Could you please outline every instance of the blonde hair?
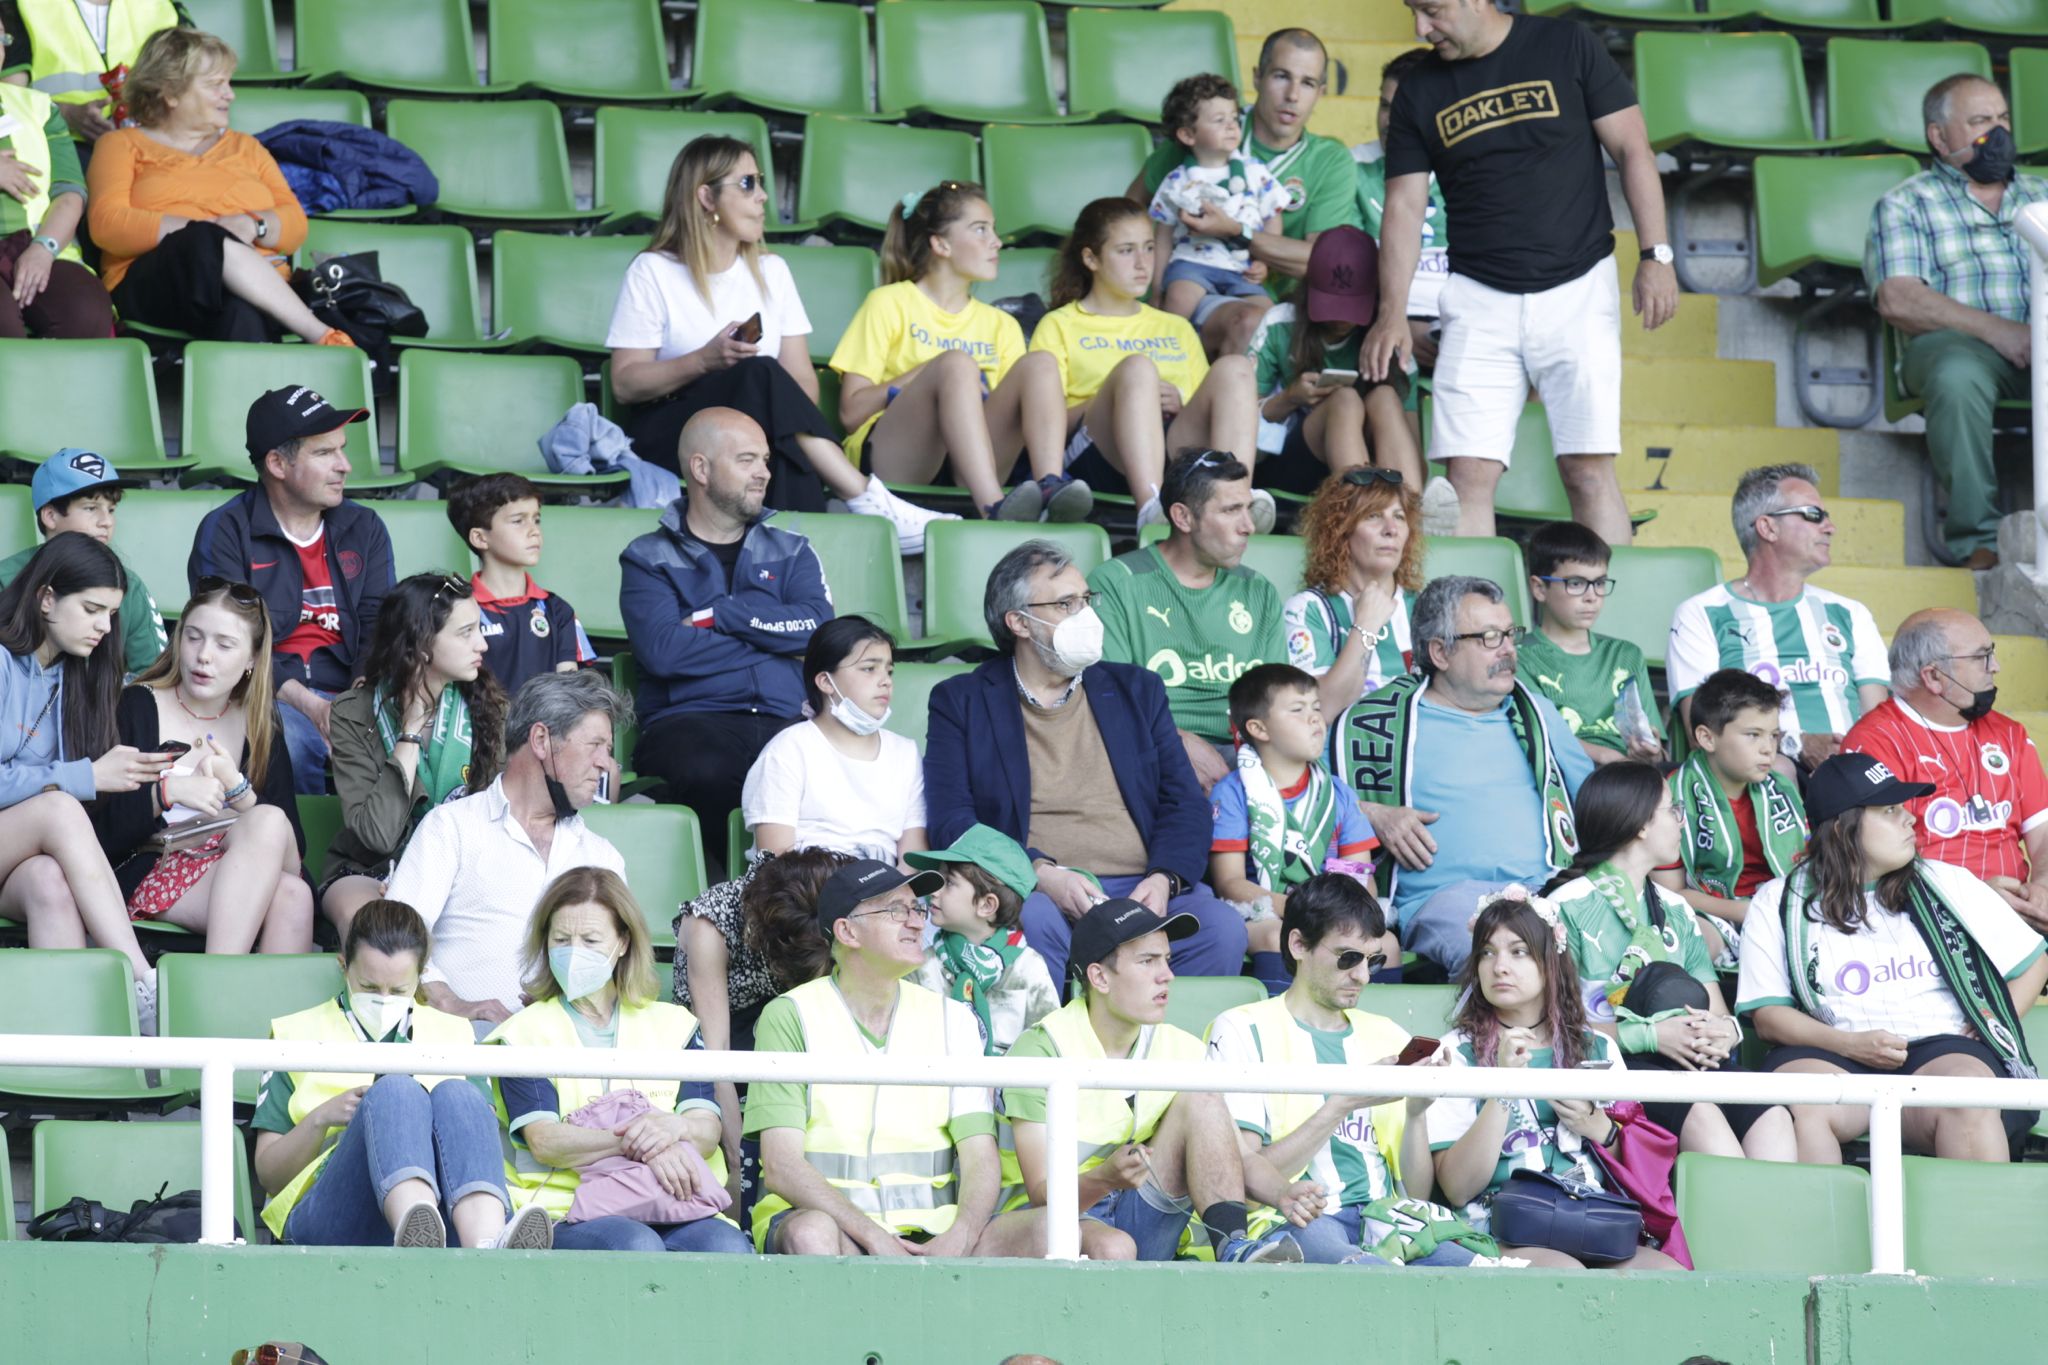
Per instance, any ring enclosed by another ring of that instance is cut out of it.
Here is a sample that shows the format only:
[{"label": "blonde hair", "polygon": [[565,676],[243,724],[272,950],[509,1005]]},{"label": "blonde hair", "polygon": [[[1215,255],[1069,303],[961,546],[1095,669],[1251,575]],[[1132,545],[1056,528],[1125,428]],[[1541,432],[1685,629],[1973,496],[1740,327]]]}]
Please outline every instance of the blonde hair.
[{"label": "blonde hair", "polygon": [[658,990],[651,945],[643,914],[622,877],[607,869],[586,866],[567,870],[547,886],[531,915],[522,951],[523,989],[535,1004],[562,995],[548,963],[548,939],[554,915],[562,909],[587,904],[598,905],[612,912],[617,930],[628,946],[614,966],[612,981],[622,1002],[636,1007],[654,1000]]},{"label": "blonde hair", "polygon": [[[203,606],[216,606],[243,624],[250,633],[252,654],[249,672],[230,690],[230,704],[243,706],[248,760],[244,775],[259,786],[265,781],[273,745],[282,742],[274,697],[271,633],[268,611],[255,589],[243,583],[217,583],[189,599],[176,629],[180,632],[193,611]],[[136,680],[137,684],[159,689],[176,689],[184,681],[178,641],[175,635],[170,644]]]},{"label": "blonde hair", "polygon": [[173,27],[157,31],[145,41],[124,85],[124,97],[132,117],[143,127],[155,127],[169,117],[168,99],[184,94],[191,85],[211,70],[224,65],[231,73],[239,64],[238,54],[227,42],[217,36],[194,29]]},{"label": "blonde hair", "polygon": [[[664,194],[662,215],[648,251],[673,257],[687,269],[701,297],[709,302],[713,214],[698,201],[698,190],[729,177],[743,157],[756,157],[758,173],[764,173],[752,146],[738,139],[714,135],[698,137],[683,147],[673,161]],[[741,243],[738,252],[765,298],[768,292],[760,264],[762,253],[759,243]]]}]

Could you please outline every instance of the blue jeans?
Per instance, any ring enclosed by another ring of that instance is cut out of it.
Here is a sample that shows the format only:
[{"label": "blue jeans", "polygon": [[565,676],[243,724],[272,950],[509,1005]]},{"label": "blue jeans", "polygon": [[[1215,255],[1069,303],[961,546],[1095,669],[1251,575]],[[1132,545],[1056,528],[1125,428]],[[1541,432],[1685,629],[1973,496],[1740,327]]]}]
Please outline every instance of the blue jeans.
[{"label": "blue jeans", "polygon": [[[1352,1264],[1387,1266],[1395,1264],[1360,1248],[1362,1213],[1358,1206],[1344,1206],[1334,1213],[1321,1215],[1304,1228],[1291,1229],[1307,1264]],[[1428,1255],[1407,1264],[1420,1266],[1449,1267],[1470,1265],[1475,1253],[1455,1243],[1443,1242]]]},{"label": "blue jeans", "polygon": [[[1454,979],[1471,954],[1472,934],[1470,924],[1480,900],[1498,892],[1507,882],[1468,880],[1453,883],[1431,894],[1423,903],[1405,909],[1400,916],[1400,935],[1402,947],[1441,964]],[[1548,874],[1543,873],[1524,881],[1533,889],[1541,886]]]},{"label": "blue jeans", "polygon": [[752,1239],[731,1223],[709,1216],[685,1223],[650,1225],[628,1217],[614,1215],[581,1222],[557,1224],[553,1249],[564,1250],[717,1253],[753,1253]]},{"label": "blue jeans", "polygon": [[[1169,913],[1192,913],[1202,925],[1198,933],[1173,945],[1172,968],[1179,975],[1240,975],[1247,947],[1247,931],[1241,913],[1215,896],[1208,886],[1197,883],[1190,891],[1169,901]],[[1043,957],[1055,983],[1064,992],[1072,924],[1048,896],[1035,892],[1024,901],[1020,920],[1029,945]],[[1099,879],[1106,895],[1113,897],[1128,896],[1143,878],[1139,876],[1106,876]]]},{"label": "blue jeans", "polygon": [[[311,719],[294,706],[280,702],[278,707],[285,741],[292,763],[295,793],[309,795],[326,794],[329,745]],[[336,694],[309,688],[317,697],[331,701]]]},{"label": "blue jeans", "polygon": [[1192,1200],[1184,1198],[1176,1199],[1148,1182],[1144,1187],[1114,1190],[1083,1212],[1082,1218],[1100,1223],[1126,1233],[1136,1245],[1136,1259],[1142,1261],[1172,1261],[1177,1257],[1181,1237],[1193,1212]]},{"label": "blue jeans", "polygon": [[408,1075],[388,1075],[371,1085],[329,1159],[286,1219],[286,1241],[299,1245],[390,1246],[394,1234],[383,1213],[383,1200],[397,1184],[408,1179],[424,1180],[434,1191],[453,1240],[452,1208],[465,1197],[486,1190],[506,1202],[498,1123],[490,1104],[474,1086],[462,1081],[447,1081],[429,1091]]},{"label": "blue jeans", "polygon": [[1199,328],[1216,309],[1227,303],[1241,299],[1265,299],[1269,297],[1262,286],[1251,282],[1239,271],[1183,259],[1169,261],[1160,285],[1161,297],[1167,287],[1184,280],[1201,284],[1207,292],[1197,304],[1190,320]]}]

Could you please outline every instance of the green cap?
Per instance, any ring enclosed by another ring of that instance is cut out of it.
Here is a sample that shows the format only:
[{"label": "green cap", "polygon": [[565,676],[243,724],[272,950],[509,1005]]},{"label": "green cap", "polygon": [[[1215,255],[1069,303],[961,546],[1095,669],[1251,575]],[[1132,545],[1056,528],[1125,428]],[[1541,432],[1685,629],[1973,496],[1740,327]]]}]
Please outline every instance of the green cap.
[{"label": "green cap", "polygon": [[948,849],[905,854],[905,862],[916,868],[943,871],[947,864],[973,863],[1024,898],[1036,891],[1037,877],[1029,857],[1016,841],[987,825],[977,823],[962,833]]}]

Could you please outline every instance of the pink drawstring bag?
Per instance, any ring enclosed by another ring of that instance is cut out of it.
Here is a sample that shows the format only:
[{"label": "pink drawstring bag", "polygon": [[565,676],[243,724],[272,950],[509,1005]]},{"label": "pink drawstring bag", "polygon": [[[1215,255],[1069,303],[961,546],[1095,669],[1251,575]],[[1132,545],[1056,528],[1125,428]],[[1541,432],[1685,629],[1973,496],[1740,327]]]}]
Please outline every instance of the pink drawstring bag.
[{"label": "pink drawstring bag", "polygon": [[1619,1100],[1605,1109],[1620,1131],[1613,1150],[1589,1144],[1617,1186],[1639,1204],[1646,1232],[1657,1239],[1662,1250],[1689,1270],[1693,1265],[1679,1219],[1671,1183],[1678,1147],[1677,1137],[1648,1119],[1640,1102]]},{"label": "pink drawstring bag", "polygon": [[[622,1155],[603,1158],[582,1169],[581,1179],[565,1222],[576,1223],[617,1215],[655,1226],[691,1222],[720,1213],[730,1205],[731,1197],[694,1146],[686,1142],[677,1144],[696,1179],[692,1197],[679,1200],[665,1190],[647,1164]],[[570,1124],[609,1132],[653,1109],[650,1100],[637,1088],[606,1092],[566,1117]]]}]

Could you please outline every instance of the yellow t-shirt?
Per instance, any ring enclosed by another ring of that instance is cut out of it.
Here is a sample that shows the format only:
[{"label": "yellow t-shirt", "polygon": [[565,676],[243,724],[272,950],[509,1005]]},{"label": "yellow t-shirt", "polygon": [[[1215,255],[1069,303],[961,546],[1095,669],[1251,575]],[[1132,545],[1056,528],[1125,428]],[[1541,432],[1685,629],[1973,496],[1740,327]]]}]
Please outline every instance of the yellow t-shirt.
[{"label": "yellow t-shirt", "polygon": [[1130,354],[1145,353],[1151,356],[1162,379],[1174,386],[1185,403],[1206,376],[1209,368],[1198,334],[1187,320],[1143,304],[1132,316],[1107,316],[1084,312],[1078,301],[1049,312],[1034,329],[1030,350],[1053,353],[1059,364],[1068,407],[1087,403],[1101,388],[1114,368]]},{"label": "yellow t-shirt", "polygon": [[[1012,316],[975,299],[957,314],[944,311],[909,280],[877,288],[868,295],[848,325],[830,359],[829,367],[843,375],[851,373],[885,385],[945,350],[962,350],[974,357],[982,372],[985,389],[992,390],[1025,352],[1022,329]],[[858,466],[867,433],[880,416],[879,412],[848,437],[845,445],[849,458]]]}]

